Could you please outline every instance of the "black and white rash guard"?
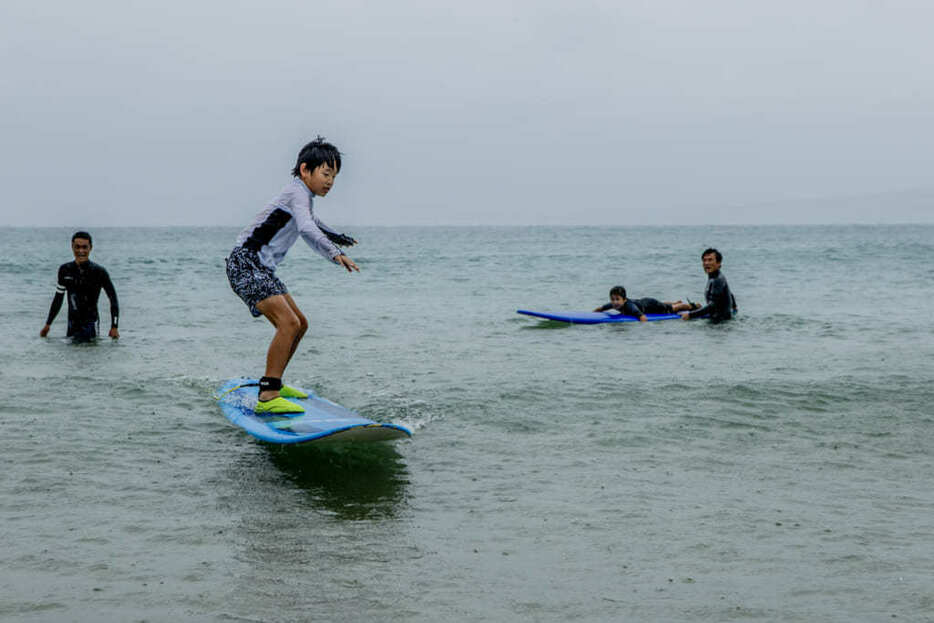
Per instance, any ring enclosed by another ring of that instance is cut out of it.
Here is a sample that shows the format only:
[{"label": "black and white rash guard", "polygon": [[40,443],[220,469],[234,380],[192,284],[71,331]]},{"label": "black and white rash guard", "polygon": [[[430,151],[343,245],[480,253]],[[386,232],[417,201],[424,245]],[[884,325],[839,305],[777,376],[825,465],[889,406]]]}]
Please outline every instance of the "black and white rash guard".
[{"label": "black and white rash guard", "polygon": [[313,194],[300,178],[294,178],[256,217],[238,236],[236,246],[256,251],[262,263],[271,270],[275,269],[300,235],[309,246],[323,256],[332,261],[343,252],[330,241],[324,232],[339,235],[319,220],[313,210]]},{"label": "black and white rash guard", "polygon": [[58,313],[66,294],[68,301],[68,336],[73,335],[91,323],[95,323],[99,320],[98,309],[98,302],[101,289],[105,291],[110,301],[111,321],[111,328],[118,328],[119,305],[116,293],[108,273],[102,266],[89,260],[79,264],[74,261],[61,265],[59,269],[56,293],[53,299],[46,324],[51,325]]}]

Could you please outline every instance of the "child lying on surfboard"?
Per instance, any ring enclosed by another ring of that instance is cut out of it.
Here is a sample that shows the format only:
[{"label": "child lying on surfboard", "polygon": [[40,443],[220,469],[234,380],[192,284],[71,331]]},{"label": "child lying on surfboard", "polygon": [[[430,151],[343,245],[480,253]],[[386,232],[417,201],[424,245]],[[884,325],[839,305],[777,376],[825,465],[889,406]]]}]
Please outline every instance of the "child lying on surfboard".
[{"label": "child lying on surfboard", "polygon": [[700,306],[695,303],[685,303],[680,300],[671,302],[664,302],[648,297],[637,299],[628,299],[625,288],[621,286],[614,286],[610,291],[610,302],[596,308],[593,312],[603,312],[613,309],[624,315],[638,318],[640,322],[647,322],[646,314],[672,314],[683,311],[690,311]]}]

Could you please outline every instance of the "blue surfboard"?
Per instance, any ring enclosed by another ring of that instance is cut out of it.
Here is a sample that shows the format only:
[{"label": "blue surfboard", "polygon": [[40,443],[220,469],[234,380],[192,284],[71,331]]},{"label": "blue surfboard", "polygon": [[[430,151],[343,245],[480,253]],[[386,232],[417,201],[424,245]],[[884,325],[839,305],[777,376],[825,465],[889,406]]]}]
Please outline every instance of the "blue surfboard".
[{"label": "blue surfboard", "polygon": [[305,407],[305,412],[296,414],[256,414],[253,410],[256,404],[258,391],[258,380],[247,378],[235,378],[224,383],[219,390],[217,398],[222,411],[227,419],[257,439],[278,444],[290,444],[329,441],[383,441],[411,437],[412,431],[405,426],[389,423],[378,423],[363,417],[355,412],[314,394],[311,390],[299,388],[308,394],[307,399],[288,399]]},{"label": "blue surfboard", "polygon": [[[517,313],[539,318],[577,324],[598,324],[607,323],[638,322],[639,318],[610,312],[565,311],[553,312],[541,312],[519,309]],[[681,318],[680,314],[647,314],[647,321],[656,321]]]}]

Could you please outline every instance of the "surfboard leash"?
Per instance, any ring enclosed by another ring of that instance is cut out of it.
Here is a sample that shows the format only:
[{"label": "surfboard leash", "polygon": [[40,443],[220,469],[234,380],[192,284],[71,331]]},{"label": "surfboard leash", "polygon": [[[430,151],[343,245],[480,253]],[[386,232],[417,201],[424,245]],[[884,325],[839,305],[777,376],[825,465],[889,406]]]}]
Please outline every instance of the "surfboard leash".
[{"label": "surfboard leash", "polygon": [[251,387],[255,386],[257,387],[260,385],[259,382],[249,382],[251,383],[246,383],[235,386],[229,389],[222,394],[213,396],[215,400],[219,401],[225,397],[226,395],[239,389],[245,387]]}]

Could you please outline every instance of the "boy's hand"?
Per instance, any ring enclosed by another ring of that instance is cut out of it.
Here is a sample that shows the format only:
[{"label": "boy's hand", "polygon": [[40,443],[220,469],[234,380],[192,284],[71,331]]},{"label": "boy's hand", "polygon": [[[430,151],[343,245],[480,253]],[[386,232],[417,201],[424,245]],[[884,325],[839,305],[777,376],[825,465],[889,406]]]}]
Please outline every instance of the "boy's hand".
[{"label": "boy's hand", "polygon": [[40,337],[46,337],[48,334],[50,330],[50,325],[47,324],[43,326],[43,327],[40,331]]},{"label": "boy's hand", "polygon": [[118,339],[119,337],[119,332],[117,328],[116,327],[112,327],[109,331],[109,336],[113,339]]},{"label": "boy's hand", "polygon": [[335,257],[334,261],[345,268],[349,272],[355,271],[359,272],[359,267],[347,256],[342,254]]},{"label": "boy's hand", "polygon": [[689,312],[680,312],[680,313],[682,320],[690,320],[690,316]]}]

